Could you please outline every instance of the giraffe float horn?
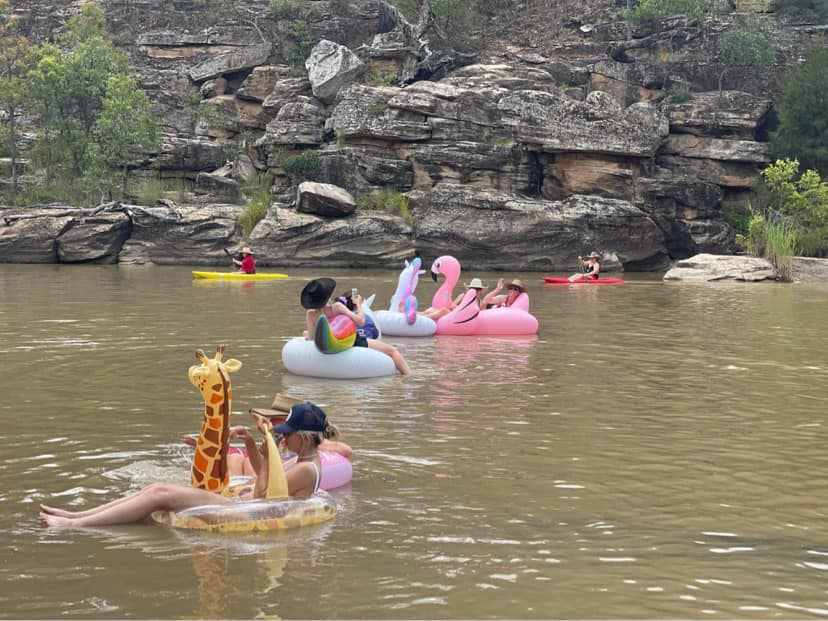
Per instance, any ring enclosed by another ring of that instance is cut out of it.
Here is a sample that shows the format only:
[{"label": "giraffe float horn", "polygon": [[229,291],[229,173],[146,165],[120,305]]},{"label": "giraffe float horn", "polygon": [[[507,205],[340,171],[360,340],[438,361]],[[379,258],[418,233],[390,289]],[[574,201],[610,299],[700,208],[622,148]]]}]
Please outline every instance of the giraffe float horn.
[{"label": "giraffe float horn", "polygon": [[216,349],[216,353],[214,358],[217,362],[221,362],[222,361],[225,349],[225,345],[219,345]]}]

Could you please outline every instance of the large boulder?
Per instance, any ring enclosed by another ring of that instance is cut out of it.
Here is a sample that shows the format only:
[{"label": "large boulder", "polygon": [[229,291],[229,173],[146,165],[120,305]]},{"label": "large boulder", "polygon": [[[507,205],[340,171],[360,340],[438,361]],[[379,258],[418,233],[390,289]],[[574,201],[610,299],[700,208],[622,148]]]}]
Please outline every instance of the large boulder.
[{"label": "large boulder", "polygon": [[536,91],[521,91],[504,96],[497,104],[503,116],[502,123],[513,130],[517,140],[529,146],[545,151],[571,151],[647,157],[653,156],[669,132],[667,120],[655,107],[644,103],[636,103],[625,109],[610,105],[610,99],[606,97],[595,99],[593,104],[572,100],[562,93],[554,94]]},{"label": "large boulder", "polygon": [[685,134],[671,134],[664,144],[660,153],[667,155],[673,155],[681,157],[755,163],[759,164],[770,162],[767,144],[752,141],[740,140],[731,140]]},{"label": "large boulder", "polygon": [[777,273],[773,266],[765,259],[761,258],[744,256],[728,256],[708,254],[699,254],[689,258],[679,261],[664,276],[665,281],[709,282],[713,281],[728,280],[751,282],[777,279]]},{"label": "large boulder", "polygon": [[251,74],[244,80],[242,84],[236,92],[236,96],[240,99],[263,103],[268,96],[273,92],[276,85],[283,79],[288,79],[291,69],[288,65],[266,65],[254,68]]},{"label": "large boulder", "polygon": [[771,100],[740,91],[725,91],[720,94],[716,92],[691,93],[687,102],[668,105],[668,114],[671,132],[717,136],[728,135],[732,137],[752,140],[756,131],[764,121],[771,107]]},{"label": "large boulder", "polygon": [[298,97],[310,97],[312,93],[309,81],[304,77],[286,77],[277,81],[264,99],[262,104],[264,111],[273,117],[275,117],[284,105],[296,101]]},{"label": "large boulder", "polygon": [[272,50],[272,43],[264,43],[236,49],[228,53],[219,55],[208,59],[189,69],[189,75],[192,81],[198,83],[227,74],[237,73],[245,69],[250,69],[265,64]]},{"label": "large boulder", "polygon": [[440,255],[447,247],[465,265],[473,269],[532,270],[566,269],[575,264],[577,255],[596,250],[627,267],[650,269],[664,265],[668,261],[662,232],[646,214],[629,202],[594,196],[572,196],[563,201],[550,201],[520,198],[499,191],[478,189],[457,185],[442,184],[427,192],[413,191],[410,195],[418,248],[423,254]]},{"label": "large boulder", "polygon": [[352,214],[356,208],[354,197],[349,192],[337,186],[325,183],[304,182],[299,185],[297,192],[296,205],[300,212],[331,218],[343,217]]},{"label": "large boulder", "polygon": [[338,186],[357,196],[379,188],[390,187],[403,191],[411,190],[414,178],[412,162],[397,157],[387,149],[368,145],[359,146],[338,148],[319,151],[320,167],[316,177],[318,181]]},{"label": "large boulder", "polygon": [[267,126],[265,135],[256,144],[257,146],[276,145],[318,145],[322,143],[323,139],[326,115],[324,109],[315,98],[299,96],[292,101],[283,105],[276,116]]},{"label": "large boulder", "polygon": [[428,140],[432,134],[432,129],[425,115],[398,110],[390,107],[390,102],[402,89],[390,87],[372,87],[360,85],[353,85],[342,93],[332,115],[325,125],[341,139],[372,138],[388,141],[398,141],[411,142]]},{"label": "large boulder", "polygon": [[323,39],[314,46],[305,64],[313,93],[318,98],[327,104],[333,103],[339,91],[354,83],[362,74],[365,69],[364,63],[350,50],[345,46]]},{"label": "large boulder", "polygon": [[270,212],[267,217],[258,224],[250,236],[250,244],[256,248],[259,265],[375,268],[397,268],[404,258],[413,254],[414,248],[411,228],[399,217],[382,213],[356,214],[348,218],[330,219],[277,207]]},{"label": "large boulder", "polygon": [[120,252],[126,240],[130,237],[132,228],[131,221],[125,213],[120,212],[102,213],[87,217],[80,217],[74,220],[69,228],[57,238],[57,259],[63,263],[116,263]]},{"label": "large boulder", "polygon": [[132,205],[123,205],[133,222],[132,236],[125,243],[119,255],[119,262],[126,263],[183,264],[200,265],[227,265],[228,261],[224,249],[235,245],[238,241],[240,230],[237,221],[243,210],[241,206],[231,205],[180,206],[173,203],[154,207],[143,207]]},{"label": "large boulder", "polygon": [[226,145],[206,140],[190,139],[165,134],[161,143],[160,151],[155,160],[154,166],[161,170],[212,171],[224,165],[227,160],[227,152]]},{"label": "large boulder", "polygon": [[63,232],[71,226],[75,216],[70,208],[52,209],[52,208],[40,209],[14,210],[0,211],[0,263],[57,263],[57,240]]}]

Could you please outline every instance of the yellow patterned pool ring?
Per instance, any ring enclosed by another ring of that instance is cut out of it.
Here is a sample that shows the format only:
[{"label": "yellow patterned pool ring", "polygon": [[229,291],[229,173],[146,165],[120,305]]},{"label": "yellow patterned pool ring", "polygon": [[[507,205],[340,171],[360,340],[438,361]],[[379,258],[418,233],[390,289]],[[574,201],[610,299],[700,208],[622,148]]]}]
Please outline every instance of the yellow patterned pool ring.
[{"label": "yellow patterned pool ring", "polygon": [[237,500],[226,504],[204,505],[177,512],[164,512],[155,519],[174,528],[225,533],[245,533],[288,529],[314,525],[332,520],[336,514],[336,503],[328,493],[321,491],[306,499],[296,499],[288,497],[286,476],[280,454],[271,433],[267,432],[266,437],[268,456],[268,485],[265,499]]}]

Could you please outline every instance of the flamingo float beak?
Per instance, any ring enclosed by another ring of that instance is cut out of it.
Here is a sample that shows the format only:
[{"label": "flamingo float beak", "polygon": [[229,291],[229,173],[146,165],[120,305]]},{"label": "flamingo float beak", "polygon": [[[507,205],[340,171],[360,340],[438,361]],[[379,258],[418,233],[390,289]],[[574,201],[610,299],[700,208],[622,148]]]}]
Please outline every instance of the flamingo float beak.
[{"label": "flamingo float beak", "polygon": [[438,282],[437,274],[435,272],[431,271],[431,276],[432,280],[436,283]]}]

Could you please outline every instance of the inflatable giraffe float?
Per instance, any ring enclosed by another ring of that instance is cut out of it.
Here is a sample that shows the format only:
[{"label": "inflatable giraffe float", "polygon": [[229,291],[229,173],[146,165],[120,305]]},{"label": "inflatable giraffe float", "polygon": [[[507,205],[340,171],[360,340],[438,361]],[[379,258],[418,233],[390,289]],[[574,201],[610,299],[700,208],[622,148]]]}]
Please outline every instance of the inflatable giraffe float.
[{"label": "inflatable giraffe float", "polygon": [[229,483],[227,456],[229,441],[229,417],[231,410],[232,394],[230,374],[239,370],[242,365],[240,361],[233,359],[223,360],[225,346],[218,346],[214,358],[208,358],[202,350],[197,350],[195,355],[199,363],[190,367],[188,373],[189,380],[201,392],[205,406],[202,426],[197,441],[192,466],[191,482],[194,487],[218,493],[224,493]]}]

